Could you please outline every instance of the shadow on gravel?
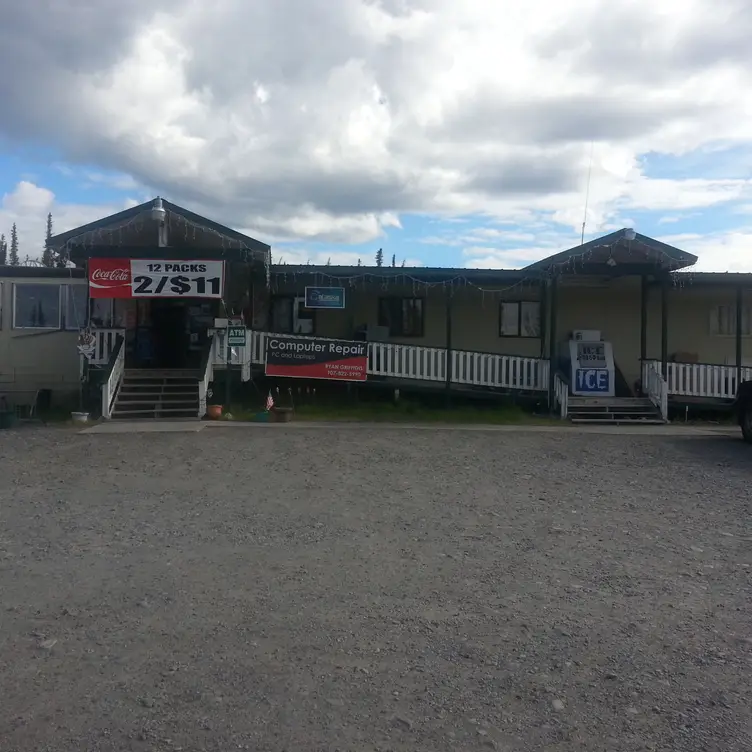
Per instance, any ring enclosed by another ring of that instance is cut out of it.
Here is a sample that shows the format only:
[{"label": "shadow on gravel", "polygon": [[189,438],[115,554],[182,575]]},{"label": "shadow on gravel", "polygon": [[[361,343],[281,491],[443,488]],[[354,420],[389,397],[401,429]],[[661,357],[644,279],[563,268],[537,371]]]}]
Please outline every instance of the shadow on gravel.
[{"label": "shadow on gravel", "polygon": [[744,442],[740,435],[720,434],[712,437],[672,438],[667,441],[676,452],[687,457],[692,457],[703,464],[724,465],[741,469],[746,467],[752,470],[752,446]]}]

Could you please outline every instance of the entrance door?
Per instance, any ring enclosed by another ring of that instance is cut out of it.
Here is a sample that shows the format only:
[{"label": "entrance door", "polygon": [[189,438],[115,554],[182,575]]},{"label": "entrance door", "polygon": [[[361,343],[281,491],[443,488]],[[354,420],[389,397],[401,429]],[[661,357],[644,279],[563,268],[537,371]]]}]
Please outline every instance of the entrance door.
[{"label": "entrance door", "polygon": [[163,368],[183,368],[187,366],[188,348],[188,338],[186,330],[186,306],[183,301],[163,300],[153,299],[151,309],[151,319],[155,366]]}]

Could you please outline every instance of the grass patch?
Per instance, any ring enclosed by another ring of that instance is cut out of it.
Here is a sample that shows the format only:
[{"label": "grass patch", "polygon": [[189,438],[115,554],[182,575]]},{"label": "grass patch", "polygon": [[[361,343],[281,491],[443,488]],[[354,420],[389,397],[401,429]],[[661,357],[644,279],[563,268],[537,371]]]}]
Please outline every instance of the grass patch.
[{"label": "grass patch", "polygon": [[[449,407],[431,406],[408,400],[401,400],[396,403],[381,401],[362,402],[355,404],[328,404],[312,403],[297,405],[295,409],[294,421],[350,421],[396,423],[439,423],[511,425],[560,423],[545,417],[534,416],[517,405],[460,405]],[[230,411],[234,420],[253,420],[259,410],[246,407],[236,406]]]}]

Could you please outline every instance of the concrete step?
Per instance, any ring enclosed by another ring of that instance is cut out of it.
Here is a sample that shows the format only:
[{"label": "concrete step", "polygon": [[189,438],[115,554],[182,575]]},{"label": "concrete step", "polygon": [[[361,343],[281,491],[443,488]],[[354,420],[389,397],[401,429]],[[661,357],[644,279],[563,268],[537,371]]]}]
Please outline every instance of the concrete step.
[{"label": "concrete step", "polygon": [[621,416],[607,417],[595,418],[591,417],[585,418],[570,418],[571,424],[592,424],[625,425],[629,424],[648,425],[663,425],[666,423],[662,419],[655,417],[634,418]]},{"label": "concrete step", "polygon": [[176,407],[182,405],[198,407],[199,401],[197,396],[187,397],[188,398],[178,399],[118,399],[116,408],[121,406],[146,405],[160,405],[172,407]]},{"label": "concrete step", "polygon": [[195,409],[177,408],[167,408],[165,407],[153,409],[124,409],[117,407],[112,414],[112,419],[125,418],[131,419],[138,418],[184,417],[188,417],[197,418],[198,408],[197,405]]},{"label": "concrete step", "polygon": [[124,373],[124,377],[154,378],[182,378],[197,379],[201,376],[198,371],[194,369],[125,369]]},{"label": "concrete step", "polygon": [[137,389],[125,389],[121,388],[118,397],[143,397],[144,399],[161,400],[170,400],[191,397],[198,400],[198,389],[194,389],[190,391],[172,392],[167,392],[149,391],[143,392]]}]

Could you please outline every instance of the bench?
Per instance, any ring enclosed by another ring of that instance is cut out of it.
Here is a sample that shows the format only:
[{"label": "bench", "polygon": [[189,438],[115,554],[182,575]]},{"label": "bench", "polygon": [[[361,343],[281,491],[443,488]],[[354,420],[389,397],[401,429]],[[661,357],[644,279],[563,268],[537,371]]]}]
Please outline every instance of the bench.
[{"label": "bench", "polygon": [[6,409],[13,411],[18,419],[34,419],[37,415],[37,409],[39,394],[39,390],[20,390],[16,391],[0,391],[0,412]]}]

